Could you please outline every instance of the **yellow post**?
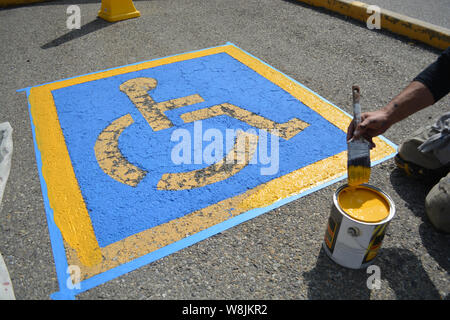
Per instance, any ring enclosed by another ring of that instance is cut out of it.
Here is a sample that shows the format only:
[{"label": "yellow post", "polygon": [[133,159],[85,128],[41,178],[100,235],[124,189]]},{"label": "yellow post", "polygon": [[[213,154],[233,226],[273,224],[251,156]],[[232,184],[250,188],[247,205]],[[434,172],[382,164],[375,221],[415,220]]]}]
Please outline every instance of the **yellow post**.
[{"label": "yellow post", "polygon": [[132,0],[102,0],[101,8],[98,14],[99,17],[106,20],[106,21],[113,22],[119,21],[132,18],[138,17],[140,16],[140,12],[136,10]]}]

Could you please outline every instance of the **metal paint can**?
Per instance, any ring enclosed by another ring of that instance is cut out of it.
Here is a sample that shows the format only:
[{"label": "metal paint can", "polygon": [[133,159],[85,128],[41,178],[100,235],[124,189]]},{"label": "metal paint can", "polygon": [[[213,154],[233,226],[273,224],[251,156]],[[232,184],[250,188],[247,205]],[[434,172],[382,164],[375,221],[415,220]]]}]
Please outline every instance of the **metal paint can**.
[{"label": "metal paint can", "polygon": [[347,184],[338,188],[334,194],[333,199],[333,204],[328,222],[323,244],[323,248],[327,254],[333,261],[342,266],[353,269],[358,269],[365,268],[371,264],[377,255],[385,235],[388,226],[395,214],[395,205],[391,198],[381,190],[373,186],[367,184],[363,184],[357,187],[365,188],[366,192],[372,192],[385,201],[389,209],[380,221],[375,221],[368,219],[357,219],[348,212],[344,211],[338,200],[342,191],[347,193],[350,188]]}]

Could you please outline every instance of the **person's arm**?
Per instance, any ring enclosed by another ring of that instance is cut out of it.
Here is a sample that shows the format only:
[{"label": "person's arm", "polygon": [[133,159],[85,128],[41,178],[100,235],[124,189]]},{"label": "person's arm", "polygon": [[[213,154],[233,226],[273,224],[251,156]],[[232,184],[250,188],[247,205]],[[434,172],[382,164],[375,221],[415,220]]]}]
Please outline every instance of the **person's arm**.
[{"label": "person's arm", "polygon": [[403,90],[400,94],[384,107],[376,111],[363,113],[361,116],[361,124],[355,129],[353,121],[349,127],[347,133],[347,140],[349,140],[353,137],[358,138],[362,136],[371,142],[373,137],[382,134],[394,124],[404,119],[412,114],[433,104],[434,102],[434,98],[430,90],[421,82],[413,81],[410,85]]},{"label": "person's arm", "polygon": [[436,61],[429,66],[416,77],[412,80],[417,81],[423,83],[431,92],[434,98],[435,103],[437,102],[450,92],[450,46],[442,53]]},{"label": "person's arm", "polygon": [[347,140],[354,138],[363,137],[370,141],[373,147],[372,138],[383,133],[394,124],[402,120],[416,112],[425,108],[433,104],[450,92],[450,46],[440,56],[437,60],[419,74],[408,87],[405,88],[401,93],[385,106],[377,111],[364,113],[361,115],[362,120],[359,126],[355,128],[353,120],[347,131]]}]

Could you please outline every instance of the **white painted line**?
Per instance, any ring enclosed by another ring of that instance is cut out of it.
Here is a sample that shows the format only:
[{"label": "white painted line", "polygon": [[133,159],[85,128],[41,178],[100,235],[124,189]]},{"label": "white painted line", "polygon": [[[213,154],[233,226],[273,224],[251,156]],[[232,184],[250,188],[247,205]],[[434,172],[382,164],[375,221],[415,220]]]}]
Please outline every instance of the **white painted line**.
[{"label": "white painted line", "polygon": [[12,134],[13,130],[9,122],[0,123],[0,207],[1,209],[1,204],[7,180],[9,176],[11,165],[11,160],[12,156],[13,148]]},{"label": "white painted line", "polygon": [[0,253],[0,300],[16,300],[13,289],[12,283],[6,266],[3,259],[2,255]]}]

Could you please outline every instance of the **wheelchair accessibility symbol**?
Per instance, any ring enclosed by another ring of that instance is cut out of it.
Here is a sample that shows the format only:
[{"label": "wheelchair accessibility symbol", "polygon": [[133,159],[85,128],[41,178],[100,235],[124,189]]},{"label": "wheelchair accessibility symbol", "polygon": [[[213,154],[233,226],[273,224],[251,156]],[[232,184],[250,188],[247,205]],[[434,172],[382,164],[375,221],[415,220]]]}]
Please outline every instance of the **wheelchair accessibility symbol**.
[{"label": "wheelchair accessibility symbol", "polygon": [[[165,173],[158,184],[158,190],[176,190],[197,188],[226,179],[242,170],[247,165],[255,152],[258,136],[253,134],[240,131],[237,136],[235,145],[228,155],[220,161],[205,168],[181,173]],[[135,187],[148,174],[147,170],[138,167],[128,162],[119,149],[118,144],[119,137],[124,130],[134,122],[130,114],[126,114],[113,122],[100,133],[94,148],[97,161],[102,170],[113,179],[130,186]],[[133,78],[120,85],[120,90],[125,93],[140,112],[154,132],[173,127],[173,124],[164,113],[165,111],[192,105],[205,100],[198,94],[157,103],[150,96],[149,92],[157,87],[157,80],[152,78]],[[237,106],[229,103],[222,103],[211,107],[182,114],[181,118],[187,123],[211,118],[224,115],[237,119],[259,129],[275,132],[283,139],[288,140],[296,135],[309,126],[309,124],[299,119],[295,118],[283,123],[278,123]],[[238,146],[243,140],[245,144],[245,163],[235,163],[231,168],[227,168],[227,174],[223,173],[229,159],[238,159]]]},{"label": "wheelchair accessibility symbol", "polygon": [[[32,87],[27,89],[41,183],[60,290],[55,297],[73,296],[257,216],[345,177],[347,161],[346,130],[351,120],[349,115],[297,82],[232,44],[220,46],[130,65]],[[371,151],[372,164],[393,156],[396,150],[387,140],[376,138],[377,147]],[[271,157],[274,149],[279,165],[274,172],[265,174],[269,148]],[[76,265],[77,278],[68,279],[67,270]],[[224,140],[223,132],[232,134]],[[271,148],[275,140],[278,148]]]}]

